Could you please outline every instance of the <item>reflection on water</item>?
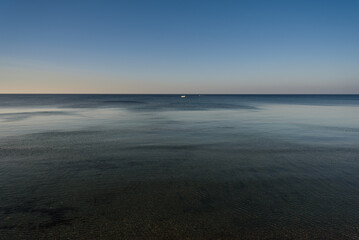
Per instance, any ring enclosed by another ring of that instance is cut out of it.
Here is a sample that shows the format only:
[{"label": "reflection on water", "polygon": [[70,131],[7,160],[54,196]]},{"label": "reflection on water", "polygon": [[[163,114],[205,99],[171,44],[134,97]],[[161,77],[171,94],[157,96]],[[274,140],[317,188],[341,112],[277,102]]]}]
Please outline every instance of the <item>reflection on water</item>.
[{"label": "reflection on water", "polygon": [[0,220],[0,239],[228,239],[359,239],[359,96],[324,96],[242,95],[236,96],[188,95],[185,100],[176,95],[0,95]]}]

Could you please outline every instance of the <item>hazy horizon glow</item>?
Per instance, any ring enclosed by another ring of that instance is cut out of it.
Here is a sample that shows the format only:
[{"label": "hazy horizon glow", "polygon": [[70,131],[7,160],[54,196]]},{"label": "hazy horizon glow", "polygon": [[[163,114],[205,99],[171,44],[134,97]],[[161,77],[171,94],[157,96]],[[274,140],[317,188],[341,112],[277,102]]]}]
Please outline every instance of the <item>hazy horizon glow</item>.
[{"label": "hazy horizon glow", "polygon": [[233,94],[264,93],[273,94],[318,93],[359,94],[359,0],[338,1],[279,1],[100,1],[5,1],[0,2],[0,93],[224,93]]}]

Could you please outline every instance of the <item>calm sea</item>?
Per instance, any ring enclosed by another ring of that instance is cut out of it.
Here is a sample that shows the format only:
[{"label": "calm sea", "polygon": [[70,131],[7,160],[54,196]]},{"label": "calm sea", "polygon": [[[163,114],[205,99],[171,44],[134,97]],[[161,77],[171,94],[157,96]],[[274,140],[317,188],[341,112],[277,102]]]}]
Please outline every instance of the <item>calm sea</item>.
[{"label": "calm sea", "polygon": [[0,239],[359,239],[359,95],[188,95],[184,99],[178,95],[0,95]]}]

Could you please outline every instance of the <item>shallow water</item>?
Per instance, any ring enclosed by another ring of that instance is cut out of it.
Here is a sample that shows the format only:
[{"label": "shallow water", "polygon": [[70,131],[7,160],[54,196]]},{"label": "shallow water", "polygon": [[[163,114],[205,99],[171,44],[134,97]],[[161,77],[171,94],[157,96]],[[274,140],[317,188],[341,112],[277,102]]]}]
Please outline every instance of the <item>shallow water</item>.
[{"label": "shallow water", "polygon": [[189,95],[184,100],[178,95],[0,95],[0,220],[0,239],[288,239],[359,239],[359,95]]}]

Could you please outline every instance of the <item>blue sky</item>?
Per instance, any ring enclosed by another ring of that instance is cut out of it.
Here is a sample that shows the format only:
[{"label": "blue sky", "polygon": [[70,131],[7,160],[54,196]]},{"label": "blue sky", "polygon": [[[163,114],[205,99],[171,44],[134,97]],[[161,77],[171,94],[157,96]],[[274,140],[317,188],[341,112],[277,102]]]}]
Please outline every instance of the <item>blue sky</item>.
[{"label": "blue sky", "polygon": [[5,93],[192,93],[359,93],[359,0],[329,1],[310,0],[262,1],[257,0],[239,1],[182,1],[74,1],[31,1],[1,0],[0,8],[0,92]]}]

